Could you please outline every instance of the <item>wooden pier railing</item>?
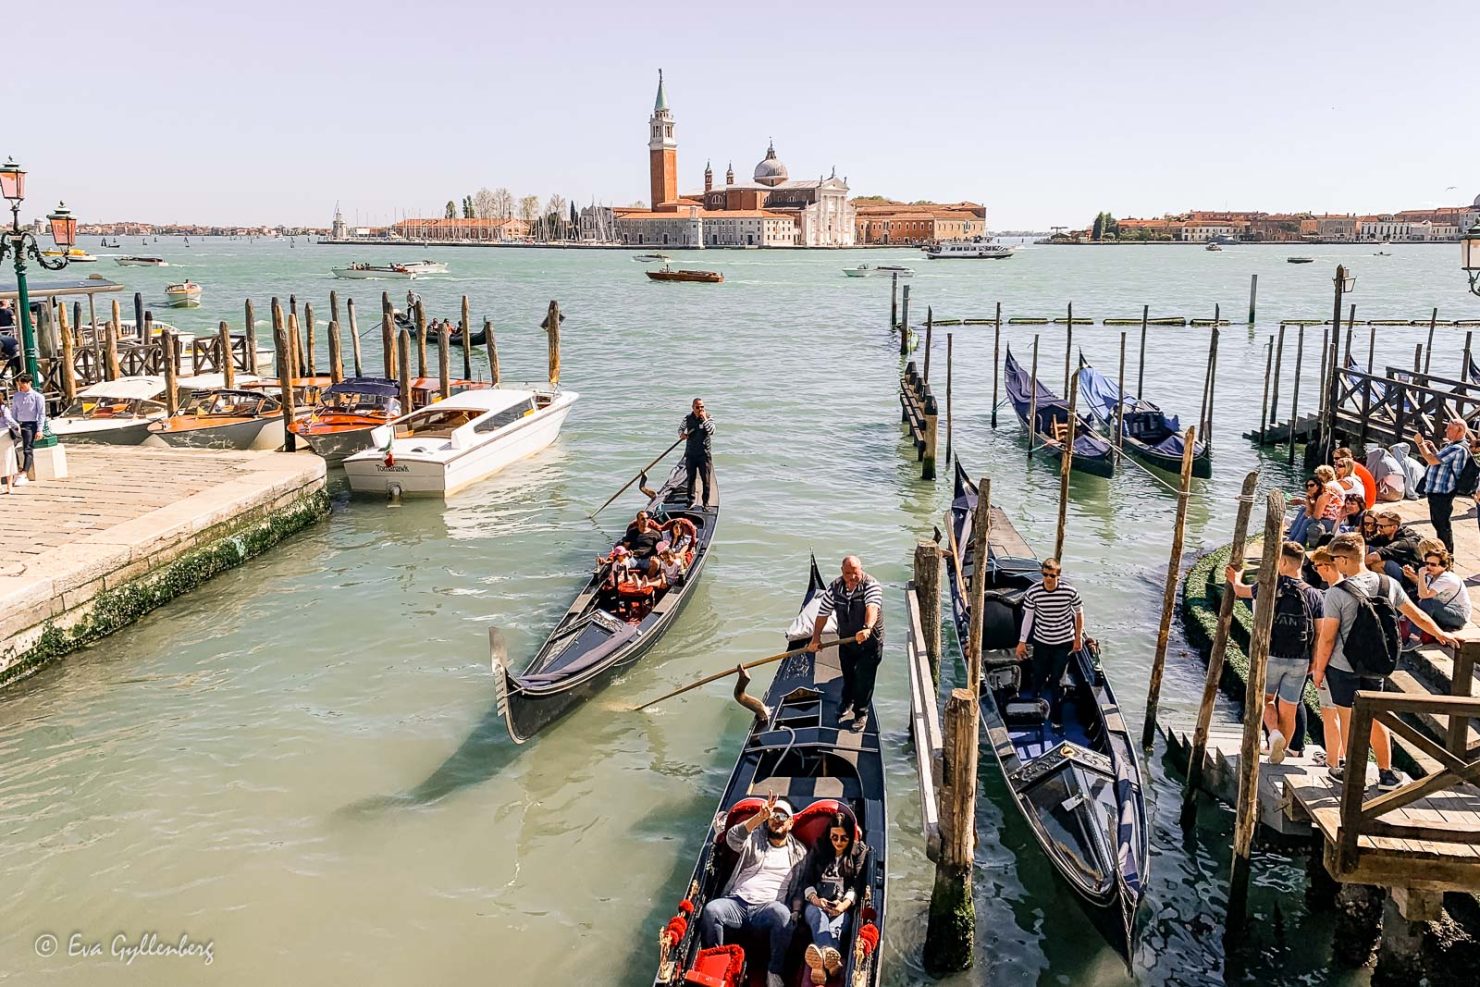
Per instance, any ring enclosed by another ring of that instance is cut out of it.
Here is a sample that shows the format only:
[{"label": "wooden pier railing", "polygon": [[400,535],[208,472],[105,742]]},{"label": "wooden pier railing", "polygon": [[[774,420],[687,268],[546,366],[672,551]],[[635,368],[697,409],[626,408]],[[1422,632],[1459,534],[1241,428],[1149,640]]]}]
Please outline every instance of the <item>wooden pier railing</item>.
[{"label": "wooden pier railing", "polygon": [[902,422],[908,429],[922,465],[921,479],[926,480],[935,480],[938,431],[939,406],[927,380],[917,369],[914,361],[909,361],[901,377],[900,398],[902,409]]},{"label": "wooden pier railing", "polygon": [[[908,622],[906,637],[906,656],[909,675],[911,728],[920,793],[923,832],[927,858],[933,862],[939,861],[941,848],[937,779],[941,774],[943,743],[935,682],[921,612],[921,600],[914,580],[906,586]],[[935,613],[938,620],[940,605],[936,602]],[[939,559],[934,546],[930,546],[931,553]],[[939,593],[938,579],[932,588]]]}]

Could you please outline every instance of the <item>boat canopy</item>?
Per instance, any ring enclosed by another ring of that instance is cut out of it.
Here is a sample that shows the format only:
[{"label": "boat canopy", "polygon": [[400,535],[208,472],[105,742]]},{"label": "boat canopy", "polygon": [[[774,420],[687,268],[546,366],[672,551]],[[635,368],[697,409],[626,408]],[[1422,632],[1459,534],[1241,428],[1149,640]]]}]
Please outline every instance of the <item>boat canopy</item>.
[{"label": "boat canopy", "polygon": [[80,390],[77,396],[88,398],[108,398],[118,400],[153,399],[159,396],[165,389],[164,377],[157,376],[134,376],[96,383]]},{"label": "boat canopy", "polygon": [[322,393],[325,400],[332,396],[342,394],[372,395],[387,398],[395,398],[399,396],[399,387],[397,383],[387,378],[359,377],[346,379],[332,386]]},{"label": "boat canopy", "polygon": [[[1183,429],[1177,416],[1167,414],[1155,405],[1132,397],[1123,397],[1119,385],[1091,366],[1083,366],[1079,371],[1079,392],[1091,414],[1113,430],[1118,405],[1124,404],[1124,426],[1127,434],[1137,437],[1155,452],[1175,458],[1182,457],[1185,444]],[[1193,454],[1201,454],[1204,443],[1198,442]]]}]

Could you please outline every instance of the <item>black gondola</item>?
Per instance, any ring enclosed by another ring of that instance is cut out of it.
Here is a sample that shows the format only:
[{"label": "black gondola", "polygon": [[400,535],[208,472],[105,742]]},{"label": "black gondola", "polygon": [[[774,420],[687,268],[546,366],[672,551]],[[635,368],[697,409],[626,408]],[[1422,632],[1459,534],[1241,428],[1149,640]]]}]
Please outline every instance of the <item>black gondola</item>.
[{"label": "black gondola", "polygon": [[646,507],[651,517],[661,522],[681,516],[694,524],[697,534],[683,579],[673,587],[642,592],[607,587],[608,566],[595,572],[524,671],[516,676],[497,658],[493,663],[497,699],[512,738],[520,744],[604,687],[612,677],[644,656],[676,620],[695,587],[707,561],[719,515],[720,493],[717,482],[708,506],[690,508],[686,494],[687,469],[680,462]]},{"label": "black gondola", "polygon": [[[419,336],[415,320],[407,315],[397,312],[394,317],[397,328],[407,330],[414,340]],[[481,328],[473,331],[471,335],[471,346],[483,346],[486,342],[486,330]],[[454,346],[462,346],[462,334],[459,326],[454,326],[449,336],[449,345]],[[428,325],[427,340],[429,344],[440,345],[440,333],[433,331]]]},{"label": "black gondola", "polygon": [[[729,984],[742,962],[746,973],[732,982],[751,987],[765,987],[767,962],[765,941],[748,941],[702,950],[698,940],[699,917],[706,903],[722,889],[736,858],[724,841],[726,830],[763,808],[769,791],[787,800],[795,811],[793,832],[807,847],[827,833],[829,823],[839,811],[853,819],[870,851],[863,893],[843,931],[839,946],[844,967],[827,982],[834,987],[877,987],[881,977],[880,935],[885,919],[887,859],[887,822],[883,764],[874,710],[870,707],[863,731],[837,727],[842,682],[836,648],[793,656],[781,663],[764,698],[767,716],[753,724],[721,800],[683,897],[660,936],[660,959],[654,987],[677,987],[681,984]],[[787,633],[790,649],[807,644],[825,584],[813,559],[803,606]],[[808,983],[803,956],[810,935],[800,923],[792,936],[784,980],[789,985]]]},{"label": "black gondola", "polygon": [[[984,730],[982,743],[992,749],[1013,800],[1047,857],[1115,948],[1128,960],[1134,945],[1136,914],[1143,894],[1148,857],[1148,827],[1137,751],[1099,660],[1099,647],[1086,635],[1084,647],[1070,657],[1061,728],[1048,723],[1048,703],[1019,692],[1023,669],[1010,650],[1018,641],[1023,595],[1041,580],[1040,562],[999,508],[991,508],[986,581],[983,604],[981,719]],[[957,461],[948,564],[953,623],[963,651],[971,621],[964,585],[975,577],[970,534],[978,499],[977,489]]]},{"label": "black gondola", "polygon": [[[1004,384],[1008,397],[1021,421],[1028,430],[1034,453],[1060,461],[1063,453],[1061,434],[1067,435],[1069,415],[1068,403],[1046,388],[1040,378],[1036,383],[1036,402],[1033,398],[1035,381],[1016,361],[1008,346],[1004,368]],[[1077,426],[1074,430],[1072,469],[1107,477],[1113,477],[1115,465],[1114,449],[1097,432],[1084,412],[1076,408]],[[1030,415],[1034,420],[1030,426]]]},{"label": "black gondola", "polygon": [[[1120,387],[1090,365],[1082,363],[1079,375],[1079,396],[1087,413],[1109,438],[1115,435],[1118,405],[1124,404],[1122,435],[1124,447],[1151,465],[1174,472],[1180,472],[1185,438],[1177,416],[1169,416],[1153,403],[1138,398],[1122,397]],[[1206,442],[1198,438],[1193,446],[1192,475],[1201,478],[1210,478],[1212,474],[1211,454]]]}]

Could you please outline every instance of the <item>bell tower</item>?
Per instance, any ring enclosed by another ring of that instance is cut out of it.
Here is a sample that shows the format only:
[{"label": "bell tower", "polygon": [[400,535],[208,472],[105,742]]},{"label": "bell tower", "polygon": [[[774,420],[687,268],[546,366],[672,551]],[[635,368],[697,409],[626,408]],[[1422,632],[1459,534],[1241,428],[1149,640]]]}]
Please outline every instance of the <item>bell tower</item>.
[{"label": "bell tower", "polygon": [[653,114],[650,120],[649,132],[651,209],[658,210],[664,203],[676,203],[677,197],[676,140],[674,136],[674,121],[666,99],[661,68]]}]

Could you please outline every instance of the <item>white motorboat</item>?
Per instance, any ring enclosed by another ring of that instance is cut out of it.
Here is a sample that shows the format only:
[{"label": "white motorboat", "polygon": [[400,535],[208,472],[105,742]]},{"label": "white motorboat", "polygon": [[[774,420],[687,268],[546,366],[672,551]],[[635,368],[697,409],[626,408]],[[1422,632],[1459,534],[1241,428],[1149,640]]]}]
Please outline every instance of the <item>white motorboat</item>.
[{"label": "white motorboat", "polygon": [[168,267],[169,263],[161,257],[126,255],[113,258],[119,266],[137,266]]},{"label": "white motorboat", "polygon": [[856,267],[850,268],[845,268],[843,272],[845,276],[857,278],[862,278],[870,276],[873,272],[873,268],[866,264],[861,264]]},{"label": "white motorboat", "polygon": [[968,240],[942,241],[927,248],[926,255],[929,259],[1007,259],[1013,255],[1014,247],[1000,244],[991,238],[978,236]]},{"label": "white motorboat", "polygon": [[1211,252],[1221,252],[1223,249],[1222,245],[1216,242],[1210,242],[1205,246],[1205,250]]},{"label": "white motorboat", "polygon": [[220,388],[194,392],[181,406],[177,416],[154,419],[148,424],[146,444],[185,448],[203,448],[249,450],[275,450],[283,445],[285,435],[280,403],[275,396],[258,390]]},{"label": "white motorboat", "polygon": [[361,493],[416,495],[450,495],[553,443],[579,394],[543,385],[469,390],[412,412],[374,430],[371,447],[346,458],[343,463],[352,491]]},{"label": "white motorboat", "polygon": [[147,437],[149,424],[167,413],[165,402],[165,379],[161,376],[135,376],[100,382],[83,389],[61,415],[49,420],[50,429],[65,443],[86,443],[120,445],[137,445]]},{"label": "white motorboat", "polygon": [[447,264],[426,259],[419,261],[394,266],[399,266],[418,275],[437,274],[448,274]]},{"label": "white motorboat", "polygon": [[167,285],[165,291],[168,304],[172,307],[197,307],[200,303],[202,289],[201,285],[187,279],[183,282]]},{"label": "white motorboat", "polygon": [[336,278],[347,279],[388,279],[413,280],[418,277],[418,272],[409,269],[405,264],[375,265],[356,263],[344,268],[331,268],[331,272]]},{"label": "white motorboat", "polygon": [[875,273],[881,276],[891,276],[896,275],[902,278],[912,277],[915,273],[912,268],[899,265],[879,265],[874,268]]},{"label": "white motorboat", "polygon": [[635,255],[632,259],[637,262],[644,263],[667,263],[671,261],[671,256],[660,253],[653,254],[643,254]]}]

